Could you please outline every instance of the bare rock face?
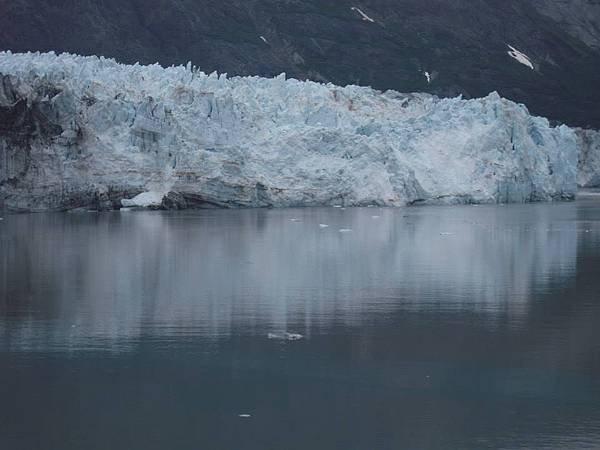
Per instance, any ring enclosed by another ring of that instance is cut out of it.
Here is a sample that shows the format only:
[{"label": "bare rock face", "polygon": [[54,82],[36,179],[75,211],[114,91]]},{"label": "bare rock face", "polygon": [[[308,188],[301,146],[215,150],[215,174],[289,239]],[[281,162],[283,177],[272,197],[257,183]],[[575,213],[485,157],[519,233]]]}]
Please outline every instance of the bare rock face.
[{"label": "bare rock face", "polygon": [[600,49],[600,0],[529,0],[539,13],[553,19],[568,33],[574,38],[580,40],[592,48]]},{"label": "bare rock face", "polygon": [[480,100],[442,99],[426,94],[412,94],[294,80],[281,75],[272,79],[205,74],[192,67],[125,66],[108,59],[67,55],[0,53],[0,201],[5,209],[20,211],[62,210],[83,207],[106,209],[124,206],[178,209],[193,207],[269,207],[335,205],[385,205],[520,202],[573,198],[576,191],[577,143],[574,131],[566,126],[551,127],[546,119],[531,116],[525,107],[501,98],[496,92]]},{"label": "bare rock face", "polygon": [[600,131],[577,129],[576,131],[579,150],[579,162],[578,185],[584,188],[593,188],[600,187]]}]

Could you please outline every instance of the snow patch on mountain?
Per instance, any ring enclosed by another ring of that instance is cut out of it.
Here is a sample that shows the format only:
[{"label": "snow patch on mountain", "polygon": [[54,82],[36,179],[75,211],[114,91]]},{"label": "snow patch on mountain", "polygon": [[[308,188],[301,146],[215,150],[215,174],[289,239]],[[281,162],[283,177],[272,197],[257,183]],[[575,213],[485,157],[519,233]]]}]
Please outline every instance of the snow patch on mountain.
[{"label": "snow patch on mountain", "polygon": [[350,9],[356,12],[361,15],[362,19],[362,20],[372,22],[370,23],[375,23],[375,20],[370,17],[361,10],[360,8],[356,7],[351,7]]},{"label": "snow patch on mountain", "polygon": [[507,46],[511,49],[507,53],[514,59],[520,63],[528,67],[533,70],[534,70],[534,66],[531,60],[527,55],[513,47],[513,46],[507,44]]},{"label": "snow patch on mountain", "polygon": [[526,108],[493,94],[479,100],[442,99],[426,94],[406,94],[355,86],[346,87],[287,79],[284,74],[272,79],[206,74],[190,65],[177,67],[121,65],[110,59],[62,54],[13,54],[0,52],[0,207],[24,211],[85,207],[120,208],[122,204],[156,206],[162,193],[162,208],[210,207],[272,207],[326,205],[376,205],[399,206],[408,204],[518,202],[573,198],[576,191],[577,145],[574,131],[565,126],[551,127],[546,119],[531,116]]}]

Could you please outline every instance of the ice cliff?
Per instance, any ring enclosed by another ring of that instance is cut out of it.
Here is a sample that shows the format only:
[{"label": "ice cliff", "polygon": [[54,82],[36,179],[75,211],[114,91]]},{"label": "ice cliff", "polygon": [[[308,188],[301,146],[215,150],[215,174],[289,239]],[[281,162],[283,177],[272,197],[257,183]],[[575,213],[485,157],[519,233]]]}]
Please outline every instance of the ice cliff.
[{"label": "ice cliff", "polygon": [[531,116],[526,108],[493,94],[477,100],[441,99],[425,94],[405,94],[354,86],[341,87],[278,77],[272,79],[205,74],[191,66],[163,68],[159,66],[121,65],[110,59],[53,54],[15,54],[0,52],[0,206],[12,210],[31,211],[88,207],[103,209],[134,205],[173,207],[242,207],[330,205],[519,202],[572,198],[576,191],[578,153],[575,131],[565,126],[552,128],[546,119]]},{"label": "ice cliff", "polygon": [[585,188],[600,187],[600,131],[592,130],[576,129],[579,151],[579,165],[578,184]]}]

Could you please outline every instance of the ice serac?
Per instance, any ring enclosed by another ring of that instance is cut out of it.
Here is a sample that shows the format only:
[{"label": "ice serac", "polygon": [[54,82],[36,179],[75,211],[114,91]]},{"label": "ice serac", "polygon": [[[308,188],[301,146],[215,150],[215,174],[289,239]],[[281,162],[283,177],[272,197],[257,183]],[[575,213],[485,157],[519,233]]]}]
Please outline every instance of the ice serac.
[{"label": "ice serac", "polygon": [[593,188],[600,187],[600,131],[580,129],[576,129],[579,151],[579,162],[578,185],[584,188]]},{"label": "ice serac", "polygon": [[531,116],[526,108],[493,94],[477,100],[442,99],[426,94],[405,94],[354,86],[345,87],[286,79],[284,74],[272,79],[205,74],[191,66],[163,68],[159,66],[121,65],[112,60],[63,54],[14,54],[0,52],[0,203],[9,210],[33,211],[87,207],[106,209],[130,206],[182,208],[191,207],[268,207],[324,205],[399,205],[427,203],[467,203],[522,202],[572,198],[576,191],[577,165],[577,140],[573,130],[565,126],[551,127],[546,119]]}]

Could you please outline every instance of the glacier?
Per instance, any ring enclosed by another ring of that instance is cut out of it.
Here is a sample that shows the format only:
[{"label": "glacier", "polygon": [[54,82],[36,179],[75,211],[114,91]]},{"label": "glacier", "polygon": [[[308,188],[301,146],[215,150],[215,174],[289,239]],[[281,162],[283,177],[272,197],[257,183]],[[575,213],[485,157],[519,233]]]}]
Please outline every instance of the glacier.
[{"label": "glacier", "polygon": [[531,116],[525,106],[502,98],[495,92],[482,99],[440,98],[427,94],[377,90],[351,85],[345,87],[287,78],[284,73],[272,79],[256,77],[229,77],[225,74],[206,74],[190,64],[174,67],[123,65],[110,59],[66,54],[0,52],[0,208],[15,211],[69,210],[78,208],[107,209],[136,206],[157,208],[224,207],[350,206],[522,202],[573,199],[577,190],[579,140],[574,130],[564,125],[553,128],[545,118]]},{"label": "glacier", "polygon": [[589,129],[575,129],[578,143],[579,152],[578,185],[584,188],[595,188],[600,187],[600,131]]}]

